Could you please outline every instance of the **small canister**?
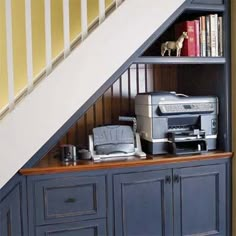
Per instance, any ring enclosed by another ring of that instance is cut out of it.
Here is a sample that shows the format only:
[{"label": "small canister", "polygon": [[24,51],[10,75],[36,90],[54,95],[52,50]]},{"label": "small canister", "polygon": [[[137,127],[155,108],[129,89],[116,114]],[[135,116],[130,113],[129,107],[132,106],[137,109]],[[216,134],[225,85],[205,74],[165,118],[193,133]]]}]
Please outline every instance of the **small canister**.
[{"label": "small canister", "polygon": [[68,144],[63,145],[59,146],[61,147],[61,158],[62,162],[75,162],[77,159],[76,150],[76,146]]}]

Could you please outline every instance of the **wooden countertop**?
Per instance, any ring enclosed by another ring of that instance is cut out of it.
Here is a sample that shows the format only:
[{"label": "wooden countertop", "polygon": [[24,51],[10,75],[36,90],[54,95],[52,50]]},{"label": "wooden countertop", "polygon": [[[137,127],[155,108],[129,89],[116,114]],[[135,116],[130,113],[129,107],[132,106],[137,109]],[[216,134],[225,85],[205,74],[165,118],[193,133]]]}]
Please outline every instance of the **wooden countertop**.
[{"label": "wooden countertop", "polygon": [[159,155],[154,156],[149,154],[146,159],[142,160],[136,157],[132,160],[114,161],[94,163],[93,161],[89,161],[81,160],[74,163],[64,163],[60,161],[60,159],[49,155],[40,160],[34,167],[30,168],[24,168],[19,171],[23,175],[33,175],[58,173],[80,171],[95,170],[104,169],[119,168],[140,166],[157,165],[163,164],[187,162],[204,160],[208,160],[224,158],[231,158],[234,154],[231,152],[222,152],[216,151],[218,152],[208,152],[204,154],[200,154],[188,156],[181,156]]}]

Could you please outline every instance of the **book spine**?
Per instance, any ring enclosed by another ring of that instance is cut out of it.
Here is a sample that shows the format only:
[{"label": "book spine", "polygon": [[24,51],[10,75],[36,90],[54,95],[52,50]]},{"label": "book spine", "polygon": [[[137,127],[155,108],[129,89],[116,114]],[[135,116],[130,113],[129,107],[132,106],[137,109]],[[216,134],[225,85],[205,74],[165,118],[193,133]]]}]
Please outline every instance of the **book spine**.
[{"label": "book spine", "polygon": [[218,32],[217,28],[218,28],[216,24],[217,16],[216,14],[211,14],[209,18],[210,18],[210,41],[211,55],[212,57],[216,57],[218,54],[218,35],[217,30]]},{"label": "book spine", "polygon": [[198,20],[194,20],[194,24],[195,40],[195,54],[198,58],[200,55],[200,21]]},{"label": "book spine", "polygon": [[175,30],[177,39],[183,32],[187,32],[188,36],[188,39],[185,39],[183,43],[183,47],[181,51],[181,56],[192,56],[192,57],[196,56],[195,43],[195,32],[194,27],[195,29],[194,22],[195,21],[187,21],[177,24]]},{"label": "book spine", "polygon": [[210,17],[209,15],[205,17],[206,21],[206,56],[210,57],[211,55],[211,50],[210,35]]},{"label": "book spine", "polygon": [[223,20],[221,16],[219,16],[218,19],[218,50],[219,56],[223,56]]},{"label": "book spine", "polygon": [[215,14],[215,18],[214,16],[215,22],[215,33],[216,47],[216,57],[220,56],[219,55],[219,44],[218,29],[218,14]]},{"label": "book spine", "polygon": [[200,41],[201,55],[202,57],[206,57],[206,18],[205,16],[201,16],[200,19]]}]

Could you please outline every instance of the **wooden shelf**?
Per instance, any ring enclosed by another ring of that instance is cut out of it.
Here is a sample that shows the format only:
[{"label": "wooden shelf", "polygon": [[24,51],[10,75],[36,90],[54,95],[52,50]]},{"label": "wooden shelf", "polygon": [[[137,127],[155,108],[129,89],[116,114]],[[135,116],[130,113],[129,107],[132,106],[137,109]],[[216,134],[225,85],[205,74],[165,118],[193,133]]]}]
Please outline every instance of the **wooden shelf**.
[{"label": "wooden shelf", "polygon": [[190,4],[186,10],[190,10],[206,12],[212,11],[213,12],[221,12],[225,11],[225,6],[220,4],[219,5],[215,4]]},{"label": "wooden shelf", "polygon": [[148,56],[144,56],[136,59],[133,63],[136,64],[224,64],[226,63],[226,59],[223,57],[173,57],[175,56],[167,57],[169,56],[161,57]]},{"label": "wooden shelf", "polygon": [[59,173],[84,171],[93,170],[105,169],[118,168],[130,167],[145,166],[167,164],[171,164],[176,163],[197,161],[206,160],[218,159],[225,158],[230,158],[234,155],[230,152],[222,152],[216,151],[218,152],[207,152],[207,153],[188,156],[181,156],[159,155],[148,155],[146,159],[142,160],[136,157],[130,160],[122,161],[114,161],[95,163],[92,161],[81,160],[75,163],[64,163],[60,161],[60,159],[49,155],[40,160],[38,164],[31,168],[24,168],[20,170],[20,173],[24,175],[31,175]]}]

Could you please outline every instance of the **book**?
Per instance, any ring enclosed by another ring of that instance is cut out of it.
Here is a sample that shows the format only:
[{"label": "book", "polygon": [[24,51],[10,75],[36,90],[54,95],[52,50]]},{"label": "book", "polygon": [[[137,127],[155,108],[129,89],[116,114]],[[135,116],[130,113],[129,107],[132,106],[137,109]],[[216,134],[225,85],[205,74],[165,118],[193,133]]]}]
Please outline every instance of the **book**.
[{"label": "book", "polygon": [[206,20],[206,56],[209,57],[211,56],[211,49],[210,34],[210,17],[208,14],[205,18]]},{"label": "book", "polygon": [[195,20],[194,21],[194,25],[195,41],[195,56],[199,57],[200,55],[200,23],[199,19]]},{"label": "book", "polygon": [[177,39],[183,32],[187,32],[188,36],[188,39],[185,39],[183,43],[183,47],[181,51],[181,56],[188,56],[192,57],[196,56],[195,36],[195,25],[194,21],[186,21],[176,24],[175,29],[175,34]]},{"label": "book", "polygon": [[218,56],[223,56],[223,20],[221,16],[219,16],[218,19]]},{"label": "book", "polygon": [[206,18],[205,16],[201,16],[200,19],[200,54],[202,57],[206,57]]},{"label": "book", "polygon": [[218,15],[216,14],[211,14],[209,15],[210,25],[210,44],[211,52],[211,56],[214,57],[218,56]]}]

